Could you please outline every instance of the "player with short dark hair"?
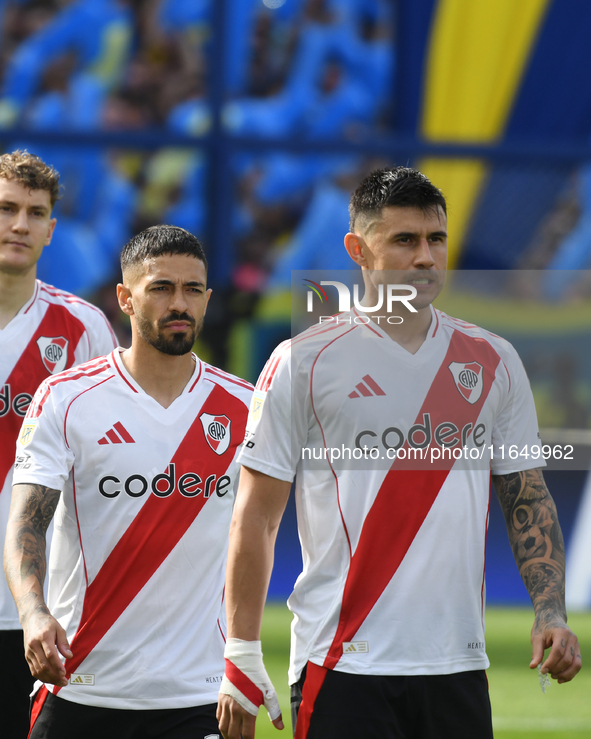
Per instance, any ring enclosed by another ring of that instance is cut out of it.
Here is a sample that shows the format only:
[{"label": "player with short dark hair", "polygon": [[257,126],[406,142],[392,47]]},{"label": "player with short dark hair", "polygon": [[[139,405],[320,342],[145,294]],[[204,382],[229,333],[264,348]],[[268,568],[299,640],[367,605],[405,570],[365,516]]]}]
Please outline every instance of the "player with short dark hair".
[{"label": "player with short dark hair", "polygon": [[376,170],[366,177],[350,198],[349,209],[350,231],[354,232],[359,220],[366,220],[372,216],[379,216],[384,207],[411,207],[424,211],[441,209],[446,216],[447,208],[445,199],[441,191],[432,184],[427,177],[417,170],[407,167],[399,167]]},{"label": "player with short dark hair", "polygon": [[159,225],[148,228],[134,236],[123,248],[120,258],[122,270],[126,272],[136,265],[141,265],[148,259],[152,259],[164,255],[189,255],[202,262],[207,272],[208,264],[204,250],[198,239],[191,233],[181,228],[167,225]]},{"label": "player with short dark hair", "polygon": [[[570,681],[582,667],[578,640],[566,624],[564,597],[564,545],[555,507],[539,469],[530,469],[531,460],[502,458],[501,445],[533,448],[540,443],[532,393],[519,357],[508,342],[476,326],[450,317],[430,305],[444,286],[447,252],[446,209],[442,194],[419,172],[401,167],[376,171],[362,182],[351,198],[351,232],[345,236],[345,248],[360,269],[366,291],[361,304],[311,328],[275,349],[257,383],[240,461],[243,467],[231,530],[227,577],[228,636],[225,671],[217,712],[225,739],[252,739],[259,705],[268,705],[274,725],[281,729],[282,717],[269,703],[274,691],[264,669],[259,639],[261,620],[272,563],[275,538],[294,477],[303,568],[288,603],[294,615],[289,680],[292,687],[292,715],[297,739],[340,739],[358,737],[453,739],[492,738],[484,637],[484,560],[491,474],[505,517],[515,559],[534,606],[531,664],[561,682]],[[380,307],[385,287],[410,290],[409,304],[394,300],[389,308]]]},{"label": "player with short dark hair", "polygon": [[[4,565],[25,631],[26,654],[33,674],[41,683],[33,701],[31,739],[124,736],[150,736],[171,739],[212,739],[218,735],[214,706],[222,677],[225,630],[223,592],[227,539],[237,473],[237,450],[243,439],[252,385],[201,361],[191,350],[201,329],[210,294],[202,248],[195,236],[177,227],[157,226],[140,233],[123,249],[123,282],[117,286],[119,305],[131,322],[133,345],[48,379],[40,386],[25,418],[19,441]],[[45,569],[44,533],[55,512],[56,525],[49,566],[49,592],[47,606],[43,596]]]},{"label": "player with short dark hair", "polygon": [[[36,280],[37,263],[44,248],[50,244],[56,222],[51,212],[59,196],[59,173],[35,155],[18,150],[0,155],[0,545],[3,549],[9,509],[15,449],[18,433],[30,402],[38,386],[46,377],[111,351],[118,344],[107,320],[99,309],[76,296]],[[0,692],[3,701],[2,730],[7,737],[25,737],[28,731],[29,697],[34,682],[23,656],[23,634],[16,608],[3,575],[0,579],[0,650],[4,656],[6,667],[0,680]]]}]

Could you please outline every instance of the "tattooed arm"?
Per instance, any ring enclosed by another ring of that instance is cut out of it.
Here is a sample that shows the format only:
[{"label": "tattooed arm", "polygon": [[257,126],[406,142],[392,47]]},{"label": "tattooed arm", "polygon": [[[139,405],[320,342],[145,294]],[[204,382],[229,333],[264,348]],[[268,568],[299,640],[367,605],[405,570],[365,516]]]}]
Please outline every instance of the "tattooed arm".
[{"label": "tattooed arm", "polygon": [[4,567],[7,580],[16,603],[24,633],[25,655],[33,676],[45,682],[66,686],[65,671],[58,652],[67,657],[72,657],[64,630],[51,615],[44,600],[43,587],[46,571],[46,531],[53,516],[59,499],[60,492],[37,484],[16,484],[13,488],[4,555]]},{"label": "tattooed arm", "polygon": [[566,625],[567,618],[564,595],[565,556],[563,539],[554,502],[546,486],[541,470],[533,469],[510,474],[493,476],[493,483],[505,517],[509,538],[518,568],[533,603],[535,618],[531,634],[533,652],[530,667],[535,668],[543,661],[545,648],[552,648],[542,667],[542,672],[548,673],[560,683],[571,680],[581,668],[581,654],[578,639]]}]

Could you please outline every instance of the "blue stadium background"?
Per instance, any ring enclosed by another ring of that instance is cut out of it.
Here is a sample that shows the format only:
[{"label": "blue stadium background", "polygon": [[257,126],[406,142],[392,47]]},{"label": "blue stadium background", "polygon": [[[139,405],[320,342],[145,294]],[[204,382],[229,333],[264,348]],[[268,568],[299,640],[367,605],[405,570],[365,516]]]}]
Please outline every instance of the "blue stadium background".
[{"label": "blue stadium background", "polygon": [[[203,240],[209,257],[214,298],[199,349],[204,358],[253,381],[275,343],[290,335],[290,271],[349,267],[341,243],[347,228],[347,196],[363,174],[382,164],[410,164],[423,170],[447,195],[450,215],[450,267],[469,270],[547,270],[546,292],[554,300],[575,300],[588,308],[590,281],[585,276],[591,260],[591,76],[586,74],[591,4],[585,0],[130,0],[0,0],[0,141],[4,150],[27,148],[53,163],[61,171],[65,194],[56,211],[59,221],[54,241],[40,263],[40,278],[84,295],[104,307],[124,345],[130,337],[114,301],[118,250],[134,232],[153,223],[168,222],[188,228]],[[514,568],[498,506],[492,502],[487,560],[489,602],[523,603],[528,599]],[[282,527],[270,595],[285,597],[300,569],[293,508],[289,509]],[[576,523],[587,472],[548,473],[569,547]],[[578,431],[589,431],[591,378],[580,375]],[[591,604],[591,583],[582,600]]]}]

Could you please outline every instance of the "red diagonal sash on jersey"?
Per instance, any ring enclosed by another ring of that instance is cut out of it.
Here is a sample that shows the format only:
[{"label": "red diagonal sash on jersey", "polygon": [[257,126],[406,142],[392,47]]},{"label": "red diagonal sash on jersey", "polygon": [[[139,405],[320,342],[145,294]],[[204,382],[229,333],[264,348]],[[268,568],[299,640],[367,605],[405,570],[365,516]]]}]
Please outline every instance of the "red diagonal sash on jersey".
[{"label": "red diagonal sash on jersey", "polygon": [[[64,370],[73,366],[75,349],[84,331],[84,325],[63,306],[50,304],[36,331],[9,376],[5,381],[11,388],[11,403],[16,395],[26,393],[33,396],[39,385],[49,374],[42,361],[37,341],[41,336],[65,336],[70,343],[67,362]],[[6,477],[14,463],[16,440],[24,419],[10,409],[0,420],[0,491],[2,490]]]},{"label": "red diagonal sash on jersey", "polygon": [[[388,472],[364,522],[359,541],[352,558],[344,590],[339,622],[334,639],[323,665],[333,670],[342,655],[342,643],[352,639],[399,567],[449,474],[449,469],[415,470],[416,462],[397,458]],[[424,413],[430,413],[434,430],[440,423],[451,420],[461,429],[468,423],[475,423],[491,388],[500,358],[488,342],[454,331],[446,355],[428,392],[415,423],[420,423]],[[464,399],[459,392],[449,366],[451,362],[469,362],[477,361],[483,366],[483,389],[479,400],[473,404]]]},{"label": "red diagonal sash on jersey", "polygon": [[[154,574],[187,531],[208,500],[201,494],[195,497],[184,497],[176,489],[168,498],[160,498],[150,493],[148,498],[87,589],[80,624],[71,644],[74,657],[65,662],[67,678],[82,663]],[[243,403],[217,384],[198,413],[220,414],[220,408],[232,421],[230,447],[220,456],[206,442],[201,421],[196,418],[172,458],[179,476],[189,471],[196,473],[204,480],[210,475],[223,476],[234,456],[237,445],[243,441],[246,424],[247,410]]]}]

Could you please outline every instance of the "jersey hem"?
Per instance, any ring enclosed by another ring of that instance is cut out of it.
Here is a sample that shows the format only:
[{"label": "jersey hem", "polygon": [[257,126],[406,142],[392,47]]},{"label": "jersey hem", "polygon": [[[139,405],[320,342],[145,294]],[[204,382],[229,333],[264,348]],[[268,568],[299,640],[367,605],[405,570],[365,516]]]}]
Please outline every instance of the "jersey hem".
[{"label": "jersey hem", "polygon": [[242,453],[238,457],[237,462],[242,465],[250,468],[279,480],[292,483],[295,476],[295,473],[276,466],[271,463],[263,462]]},{"label": "jersey hem", "polygon": [[546,461],[542,459],[541,460],[537,459],[539,460],[534,460],[536,464],[520,467],[509,467],[508,469],[494,468],[494,470],[491,466],[491,475],[504,475],[513,474],[519,472],[523,472],[531,469],[547,467]]},{"label": "jersey hem", "polygon": [[62,491],[65,484],[64,480],[60,478],[59,480],[54,479],[41,475],[30,476],[29,474],[24,480],[18,479],[18,470],[13,475],[13,486],[18,484],[29,485],[40,485],[55,490]]},{"label": "jersey hem", "polygon": [[6,620],[0,619],[0,631],[18,631],[22,632],[23,628],[18,620]]},{"label": "jersey hem", "polygon": [[[490,665],[489,658],[485,657],[470,661],[466,660],[443,662],[439,664],[428,663],[430,664],[386,665],[364,666],[364,669],[358,669],[354,666],[349,666],[345,669],[337,665],[333,670],[345,673],[359,675],[389,676],[443,675],[482,669],[488,669]],[[303,668],[297,672],[298,676],[294,680],[295,670],[289,670],[289,684],[295,684],[301,675]],[[324,658],[309,657],[309,661],[318,666],[323,667]]]},{"label": "jersey hem", "polygon": [[[58,697],[76,704],[101,708],[129,710],[175,709],[190,708],[217,703],[218,697],[218,692],[213,692],[198,697],[190,696],[173,700],[153,698],[134,699],[94,696],[86,694],[65,694],[65,688],[62,688]],[[44,686],[51,692],[54,685],[48,684]]]}]

